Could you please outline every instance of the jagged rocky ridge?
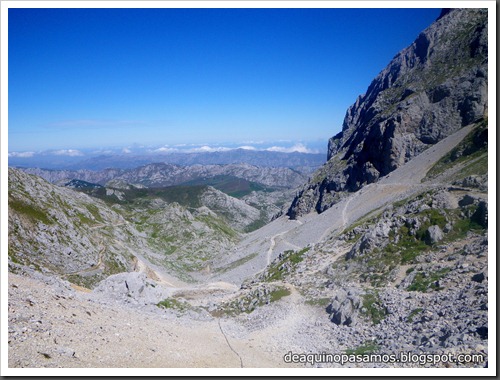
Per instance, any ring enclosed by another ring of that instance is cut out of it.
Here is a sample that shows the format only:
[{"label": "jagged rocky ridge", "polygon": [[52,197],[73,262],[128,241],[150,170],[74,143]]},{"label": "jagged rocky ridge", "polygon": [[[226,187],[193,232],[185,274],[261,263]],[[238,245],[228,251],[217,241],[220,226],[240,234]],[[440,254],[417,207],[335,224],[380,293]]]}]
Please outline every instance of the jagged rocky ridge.
[{"label": "jagged rocky ridge", "polygon": [[78,284],[91,287],[101,280],[112,274],[134,270],[139,259],[148,265],[157,266],[188,280],[192,280],[190,273],[199,271],[209,264],[214,257],[232,248],[243,230],[255,223],[262,223],[262,212],[241,200],[229,196],[211,187],[194,187],[190,193],[174,192],[173,197],[187,196],[188,203],[182,205],[165,197],[161,189],[149,195],[131,197],[125,189],[96,189],[105,192],[104,201],[70,188],[55,186],[38,177],[10,167],[9,172],[9,260],[12,265],[30,266],[40,271],[61,276]]},{"label": "jagged rocky ridge", "polygon": [[304,183],[309,173],[308,168],[294,169],[286,167],[260,167],[248,164],[208,165],[181,166],[167,163],[153,163],[130,169],[122,169],[110,168],[96,171],[84,169],[75,171],[71,170],[51,170],[36,168],[22,169],[31,174],[35,174],[53,183],[67,182],[75,179],[103,185],[112,180],[126,182],[130,184],[154,187],[174,186],[195,180],[208,179],[220,176],[229,176],[243,179],[266,186],[278,188],[294,188]]},{"label": "jagged rocky ridge", "polygon": [[440,17],[417,37],[413,44],[396,55],[388,65],[372,82],[364,95],[359,96],[355,103],[348,109],[340,132],[329,140],[328,162],[315,173],[297,195],[288,211],[288,215],[293,218],[312,211],[321,212],[335,204],[344,196],[342,192],[353,192],[389,173],[440,140],[466,125],[473,123],[487,115],[488,48],[487,39],[488,22],[486,9],[455,9],[443,11]]}]

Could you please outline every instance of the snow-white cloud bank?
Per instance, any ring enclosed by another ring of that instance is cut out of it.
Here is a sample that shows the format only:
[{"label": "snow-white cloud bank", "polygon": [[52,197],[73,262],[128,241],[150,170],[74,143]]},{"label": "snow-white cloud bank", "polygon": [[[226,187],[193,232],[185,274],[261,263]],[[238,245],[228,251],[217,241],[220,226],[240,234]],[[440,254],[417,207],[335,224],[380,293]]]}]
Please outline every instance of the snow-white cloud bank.
[{"label": "snow-white cloud bank", "polygon": [[200,147],[188,149],[187,152],[196,153],[200,152],[201,153],[222,152],[232,150],[235,148],[221,147],[213,147],[206,145]]},{"label": "snow-white cloud bank", "polygon": [[316,153],[318,152],[307,148],[304,144],[300,143],[298,143],[290,147],[274,146],[273,146],[266,149],[264,150],[275,152],[290,153],[294,152],[303,153]]},{"label": "snow-white cloud bank", "polygon": [[49,152],[54,155],[63,156],[68,156],[73,157],[80,156],[84,156],[84,152],[83,154],[81,151],[73,149],[64,149],[60,150],[57,150]]},{"label": "snow-white cloud bank", "polygon": [[8,157],[29,158],[32,157],[35,155],[35,152],[29,151],[26,152],[10,152],[8,153]]},{"label": "snow-white cloud bank", "polygon": [[13,151],[8,153],[8,157],[14,162],[16,159],[20,159],[24,165],[25,161],[31,159],[36,160],[54,157],[59,160],[64,158],[75,160],[79,158],[89,158],[101,155],[125,155],[129,156],[152,155],[164,155],[178,153],[206,153],[229,152],[235,150],[243,150],[251,152],[262,152],[295,153],[312,154],[323,153],[318,144],[312,143],[312,147],[308,144],[301,142],[284,141],[264,142],[256,142],[245,141],[247,142],[212,144],[183,144],[156,146],[146,146],[132,145],[126,146],[108,147],[97,150],[93,149],[66,149],[39,151]]},{"label": "snow-white cloud bank", "polygon": [[175,148],[171,148],[167,146],[165,146],[155,149],[148,149],[147,152],[150,153],[163,153],[161,154],[168,153],[174,153],[179,152],[179,149]]}]

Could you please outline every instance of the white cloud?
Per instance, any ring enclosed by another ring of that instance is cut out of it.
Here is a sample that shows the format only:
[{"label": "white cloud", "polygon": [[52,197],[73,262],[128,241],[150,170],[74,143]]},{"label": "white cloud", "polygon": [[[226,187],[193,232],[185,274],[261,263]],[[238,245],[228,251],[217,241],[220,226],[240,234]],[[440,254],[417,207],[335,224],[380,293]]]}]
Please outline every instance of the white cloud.
[{"label": "white cloud", "polygon": [[25,152],[9,152],[8,155],[9,157],[13,157],[28,158],[33,157],[35,154],[35,152],[29,151]]},{"label": "white cloud", "polygon": [[287,147],[273,146],[269,148],[265,149],[268,151],[277,152],[290,153],[294,152],[305,153],[315,153],[315,152],[307,148],[304,144],[300,143],[297,143],[291,147]]},{"label": "white cloud", "polygon": [[133,153],[132,152],[131,150],[127,148],[123,148],[122,151],[122,153],[127,154]]},{"label": "white cloud", "polygon": [[207,152],[221,152],[226,151],[233,150],[232,148],[222,147],[212,147],[205,145],[197,148],[193,148],[188,150],[190,152],[198,152],[202,153]]},{"label": "white cloud", "polygon": [[249,151],[265,151],[289,153],[295,152],[304,153],[318,153],[316,150],[310,149],[303,143],[297,143],[289,147],[276,145],[267,148],[246,144],[232,147],[224,146],[212,146],[208,144],[203,145],[185,144],[177,144],[172,147],[167,145],[156,149],[151,149],[147,151],[150,153],[171,153],[175,152],[186,153],[202,153],[225,152],[238,149],[241,149]]},{"label": "white cloud", "polygon": [[64,149],[62,150],[58,150],[50,152],[51,154],[58,155],[74,157],[79,156],[84,156],[84,155],[81,151],[72,149]]},{"label": "white cloud", "polygon": [[174,148],[170,148],[170,147],[165,146],[157,149],[151,150],[150,151],[150,152],[155,153],[167,153],[178,152],[178,149]]}]

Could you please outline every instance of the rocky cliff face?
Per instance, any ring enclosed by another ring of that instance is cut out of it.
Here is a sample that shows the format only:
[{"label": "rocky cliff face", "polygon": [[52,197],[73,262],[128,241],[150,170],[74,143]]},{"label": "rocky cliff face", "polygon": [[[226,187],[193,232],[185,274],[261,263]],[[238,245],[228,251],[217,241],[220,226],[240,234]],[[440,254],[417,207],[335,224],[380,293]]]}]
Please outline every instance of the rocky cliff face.
[{"label": "rocky cliff face", "polygon": [[[138,269],[138,261],[155,265],[189,281],[194,280],[188,272],[196,272],[209,265],[211,259],[222,252],[230,252],[243,230],[261,222],[261,212],[243,201],[229,196],[211,187],[197,187],[190,195],[191,206],[164,200],[160,190],[156,193],[144,193],[134,198],[126,193],[127,189],[104,188],[106,196],[99,199],[92,197],[70,188],[56,186],[38,177],[13,168],[9,168],[9,210],[8,214],[9,242],[9,265],[14,271],[22,267],[29,267],[43,273],[59,276],[79,285],[91,287],[110,275]],[[126,198],[126,203],[117,201]]]},{"label": "rocky cliff face", "polygon": [[343,192],[353,192],[391,172],[432,145],[466,125],[473,123],[487,115],[488,46],[487,41],[487,9],[454,9],[443,11],[439,18],[418,36],[412,45],[398,53],[389,64],[373,81],[368,88],[347,111],[341,132],[329,140],[328,153],[328,162],[313,175],[294,200],[287,213],[292,218],[313,211],[321,212],[330,207],[343,197]]}]

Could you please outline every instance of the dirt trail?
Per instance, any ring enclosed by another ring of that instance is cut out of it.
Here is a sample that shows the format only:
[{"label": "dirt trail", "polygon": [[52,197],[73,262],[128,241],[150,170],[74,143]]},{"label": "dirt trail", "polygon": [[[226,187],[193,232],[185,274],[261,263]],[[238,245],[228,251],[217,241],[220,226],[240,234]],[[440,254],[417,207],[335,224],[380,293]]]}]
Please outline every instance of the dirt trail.
[{"label": "dirt trail", "polygon": [[[283,358],[262,351],[245,340],[239,341],[221,331],[218,320],[194,320],[188,317],[182,318],[167,312],[163,315],[116,304],[105,305],[90,301],[91,294],[80,292],[71,294],[68,290],[56,288],[42,281],[9,273],[9,367],[80,367],[95,368],[102,367],[157,368],[224,367],[237,368],[241,366],[240,354],[247,367],[284,367]],[[229,347],[228,340],[237,354]],[[223,321],[222,328],[226,329]]]},{"label": "dirt trail", "polygon": [[[323,241],[340,233],[353,223],[372,212],[380,209],[388,203],[404,199],[424,190],[439,186],[432,183],[421,183],[427,172],[438,160],[453,148],[472,130],[472,126],[467,126],[436,144],[377,182],[367,185],[355,193],[349,194],[340,202],[319,215],[314,212],[303,216],[296,220],[290,220],[285,216],[276,219],[262,228],[248,235],[236,249],[238,256],[232,260],[241,259],[248,255],[258,253],[256,257],[235,268],[229,270],[216,278],[236,284],[253,275],[263,272],[272,259],[282,252],[290,247],[303,247]],[[270,247],[264,243],[270,239]],[[278,244],[278,236],[282,242]]]},{"label": "dirt trail", "polygon": [[288,231],[288,230],[277,234],[271,237],[270,242],[270,246],[267,252],[267,265],[271,265],[270,264],[272,260],[271,260],[276,243],[276,239],[281,236],[285,235]]},{"label": "dirt trail", "polygon": [[97,245],[101,247],[98,253],[98,262],[94,265],[88,268],[79,271],[71,272],[63,274],[64,277],[75,275],[90,274],[88,273],[94,272],[100,270],[103,263],[103,256],[106,249],[106,248],[103,244],[102,246],[102,241]]}]

